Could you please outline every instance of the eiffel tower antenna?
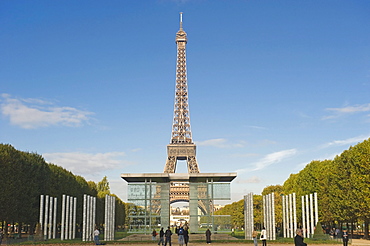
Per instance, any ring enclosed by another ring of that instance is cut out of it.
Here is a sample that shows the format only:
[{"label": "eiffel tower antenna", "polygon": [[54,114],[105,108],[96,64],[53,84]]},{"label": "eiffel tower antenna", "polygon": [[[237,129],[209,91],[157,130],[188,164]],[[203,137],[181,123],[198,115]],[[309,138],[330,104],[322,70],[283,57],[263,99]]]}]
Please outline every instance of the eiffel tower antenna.
[{"label": "eiffel tower antenna", "polygon": [[196,159],[196,147],[193,142],[190,124],[190,116],[188,100],[188,87],[187,82],[186,59],[186,53],[187,35],[182,26],[182,11],[180,14],[180,30],[176,33],[177,55],[176,78],[175,100],[171,142],[167,147],[167,152],[168,156],[164,170],[164,173],[175,173],[177,160],[187,160],[188,173],[200,173]]},{"label": "eiffel tower antenna", "polygon": [[184,13],[180,12],[180,30],[182,30],[182,14]]}]

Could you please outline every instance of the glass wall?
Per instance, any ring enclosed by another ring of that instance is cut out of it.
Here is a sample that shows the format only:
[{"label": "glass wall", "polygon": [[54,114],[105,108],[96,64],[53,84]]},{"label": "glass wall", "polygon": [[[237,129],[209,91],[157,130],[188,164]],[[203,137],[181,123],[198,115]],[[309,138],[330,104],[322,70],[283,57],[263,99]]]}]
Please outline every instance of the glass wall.
[{"label": "glass wall", "polygon": [[[128,183],[128,200],[130,204],[129,209],[129,232],[136,233],[150,233],[154,228],[158,231],[160,227],[166,227],[170,225],[170,182],[166,183],[157,183],[149,181],[142,183]],[[220,216],[214,215],[214,205],[216,200],[230,200],[230,182],[215,183],[211,179],[204,182],[195,183],[189,182],[189,227],[191,233],[203,233],[208,228],[215,232],[225,232],[231,230],[231,216]]]},{"label": "glass wall", "polygon": [[138,233],[148,233],[155,229],[157,230],[161,227],[167,227],[169,224],[170,209],[169,202],[169,183],[154,183],[149,181],[144,183],[129,183],[128,188],[129,214],[128,213],[129,223],[129,232]]},{"label": "glass wall", "polygon": [[189,203],[190,213],[190,224],[191,232],[200,233],[204,233],[205,230],[209,228],[211,231],[226,232],[231,230],[231,216],[227,215],[214,215],[214,207],[215,201],[220,200],[230,200],[230,183],[214,183],[212,180],[206,183],[190,183]]}]

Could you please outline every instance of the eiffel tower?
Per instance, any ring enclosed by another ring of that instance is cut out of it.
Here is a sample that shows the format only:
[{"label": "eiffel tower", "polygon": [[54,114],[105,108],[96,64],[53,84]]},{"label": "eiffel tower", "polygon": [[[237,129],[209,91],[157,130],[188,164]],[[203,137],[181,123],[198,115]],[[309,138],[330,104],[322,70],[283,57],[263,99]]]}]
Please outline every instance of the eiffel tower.
[{"label": "eiffel tower", "polygon": [[[167,147],[167,153],[168,157],[164,169],[164,173],[175,173],[178,160],[185,160],[187,163],[187,167],[188,173],[200,173],[196,158],[196,145],[193,143],[190,124],[190,119],[188,99],[187,72],[186,67],[186,53],[187,35],[182,26],[182,13],[180,13],[180,29],[176,34],[177,54],[176,83],[174,113],[171,142]],[[170,204],[179,201],[184,201],[189,202],[189,184],[185,182],[171,182],[170,187]],[[203,211],[205,210],[203,204],[199,204]]]},{"label": "eiffel tower", "polygon": [[164,169],[164,173],[175,173],[176,169],[177,160],[186,160],[187,163],[188,173],[200,173],[196,158],[196,145],[193,143],[190,124],[190,119],[188,99],[187,73],[186,66],[186,53],[187,35],[182,26],[182,13],[180,13],[180,30],[176,33],[177,55],[176,82],[174,113],[171,142],[167,147],[167,151],[168,157]]}]

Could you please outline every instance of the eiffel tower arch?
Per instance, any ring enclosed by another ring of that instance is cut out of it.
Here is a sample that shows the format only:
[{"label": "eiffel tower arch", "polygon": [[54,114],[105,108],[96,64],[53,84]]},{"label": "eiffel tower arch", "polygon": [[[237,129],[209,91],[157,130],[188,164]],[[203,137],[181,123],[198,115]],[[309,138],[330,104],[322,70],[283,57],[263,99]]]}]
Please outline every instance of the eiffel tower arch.
[{"label": "eiffel tower arch", "polygon": [[[177,56],[174,113],[171,138],[170,142],[167,146],[167,159],[164,168],[163,173],[143,173],[139,174],[125,173],[121,174],[121,178],[128,182],[128,199],[132,204],[129,212],[130,226],[129,231],[136,232],[150,232],[153,228],[157,229],[158,226],[165,227],[170,225],[170,204],[181,201],[185,202],[189,202],[189,217],[190,231],[195,234],[204,222],[214,231],[227,228],[225,220],[225,217],[219,218],[213,214],[215,200],[230,200],[230,182],[236,177],[236,173],[201,173],[196,158],[196,145],[193,143],[190,122],[190,114],[188,100],[188,86],[187,77],[186,54],[187,34],[183,29],[182,14],[180,12],[180,26],[179,30],[176,34]],[[188,173],[176,173],[177,161],[186,161]]]}]

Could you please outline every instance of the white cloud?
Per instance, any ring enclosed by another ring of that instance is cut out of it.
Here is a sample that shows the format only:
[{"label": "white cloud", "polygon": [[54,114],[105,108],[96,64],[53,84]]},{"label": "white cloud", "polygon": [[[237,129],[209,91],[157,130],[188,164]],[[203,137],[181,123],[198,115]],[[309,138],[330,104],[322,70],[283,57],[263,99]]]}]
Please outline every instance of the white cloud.
[{"label": "white cloud", "polygon": [[220,148],[237,148],[244,147],[244,143],[243,142],[235,143],[229,143],[227,139],[221,138],[217,139],[212,139],[198,142],[194,142],[199,146],[210,146]]},{"label": "white cloud", "polygon": [[340,108],[328,108],[325,110],[333,112],[333,115],[331,115],[323,117],[323,119],[331,119],[339,117],[343,115],[344,115],[361,112],[369,112],[370,110],[370,103],[368,104],[358,105],[352,106],[348,106]]},{"label": "white cloud", "polygon": [[87,174],[91,178],[92,176],[100,174],[105,171],[122,168],[133,163],[128,162],[122,158],[126,156],[124,152],[113,152],[90,154],[92,153],[73,152],[68,153],[44,153],[43,155],[46,161],[62,167],[68,170],[77,175],[86,176]]},{"label": "white cloud", "polygon": [[235,171],[239,174],[243,173],[261,170],[273,164],[278,163],[284,160],[285,159],[289,158],[297,153],[297,149],[287,149],[289,150],[285,150],[272,153],[267,155],[260,160],[254,163],[249,167],[244,169],[239,169]]},{"label": "white cloud", "polygon": [[266,127],[258,126],[251,125],[247,125],[246,127],[259,130],[267,130],[267,128]]},{"label": "white cloud", "polygon": [[261,182],[260,178],[256,176],[254,176],[250,177],[251,178],[240,180],[242,179],[237,179],[236,183],[242,184],[247,183],[259,183]]},{"label": "white cloud", "polygon": [[365,140],[366,138],[367,140],[370,136],[370,135],[361,135],[363,136],[359,136],[342,140],[335,140],[333,141],[322,145],[321,148],[326,148],[334,146],[340,146],[356,144]]},{"label": "white cloud", "polygon": [[11,124],[19,126],[25,129],[32,129],[42,127],[46,127],[54,125],[59,125],[76,127],[89,120],[89,116],[93,114],[92,112],[84,111],[69,107],[61,107],[53,106],[53,103],[38,99],[16,99],[7,94],[0,95],[3,99],[0,106],[1,113],[10,119]]},{"label": "white cloud", "polygon": [[111,179],[108,177],[110,188],[111,193],[115,194],[123,201],[127,201],[127,192],[128,186],[126,181],[125,181],[121,178],[111,178]]}]

